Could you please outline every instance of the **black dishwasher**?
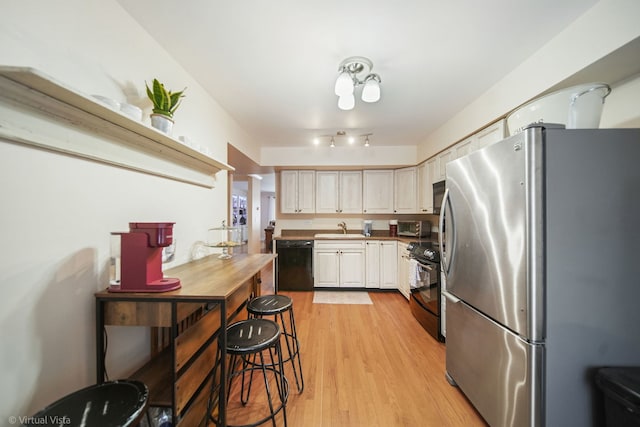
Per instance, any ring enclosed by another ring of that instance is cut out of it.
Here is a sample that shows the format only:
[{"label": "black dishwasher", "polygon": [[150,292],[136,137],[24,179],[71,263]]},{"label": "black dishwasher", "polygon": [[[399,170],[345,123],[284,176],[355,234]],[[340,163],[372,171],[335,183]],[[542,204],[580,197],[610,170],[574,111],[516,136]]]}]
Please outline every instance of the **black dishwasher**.
[{"label": "black dishwasher", "polygon": [[282,290],[309,291],[313,291],[313,240],[277,240],[276,245],[277,261],[276,292]]}]

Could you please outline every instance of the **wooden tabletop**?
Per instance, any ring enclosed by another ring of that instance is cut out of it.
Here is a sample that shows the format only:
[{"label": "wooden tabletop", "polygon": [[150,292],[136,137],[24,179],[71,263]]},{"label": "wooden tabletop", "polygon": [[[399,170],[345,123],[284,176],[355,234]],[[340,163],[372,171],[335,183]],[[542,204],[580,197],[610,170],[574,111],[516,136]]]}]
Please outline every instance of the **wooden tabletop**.
[{"label": "wooden tabletop", "polygon": [[195,300],[202,299],[217,300],[226,299],[239,287],[274,260],[277,255],[269,254],[238,254],[229,259],[219,259],[217,254],[211,255],[201,259],[180,265],[164,272],[164,276],[179,278],[181,282],[182,288],[173,291],[157,293],[116,293],[105,290],[95,294],[97,298],[106,299],[140,299]]}]

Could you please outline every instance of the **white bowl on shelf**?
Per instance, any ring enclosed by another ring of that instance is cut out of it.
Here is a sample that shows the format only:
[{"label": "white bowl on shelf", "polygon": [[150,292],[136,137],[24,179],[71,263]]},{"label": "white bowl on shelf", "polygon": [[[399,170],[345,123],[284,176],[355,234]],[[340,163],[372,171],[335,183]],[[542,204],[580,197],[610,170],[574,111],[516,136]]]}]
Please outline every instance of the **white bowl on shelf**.
[{"label": "white bowl on shelf", "polygon": [[604,83],[589,83],[575,86],[560,90],[535,99],[527,103],[515,110],[507,116],[508,135],[513,135],[522,131],[526,126],[536,123],[553,123],[564,124],[567,129],[590,128],[598,128],[602,112],[604,101],[611,91],[610,87]]},{"label": "white bowl on shelf", "polygon": [[131,118],[137,121],[141,121],[142,119],[142,110],[138,107],[132,104],[126,103],[121,103],[120,106],[120,111]]},{"label": "white bowl on shelf", "polygon": [[95,95],[95,94],[91,96],[104,104],[115,110],[120,110],[120,103],[117,101],[111,98],[106,97],[101,95]]}]

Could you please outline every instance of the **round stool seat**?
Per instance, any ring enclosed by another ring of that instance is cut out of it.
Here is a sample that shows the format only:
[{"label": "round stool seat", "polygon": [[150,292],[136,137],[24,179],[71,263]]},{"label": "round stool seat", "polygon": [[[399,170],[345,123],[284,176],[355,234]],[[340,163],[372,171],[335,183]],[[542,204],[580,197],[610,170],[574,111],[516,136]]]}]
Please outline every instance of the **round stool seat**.
[{"label": "round stool seat", "polygon": [[[299,392],[303,392],[304,382],[300,357],[300,347],[297,335],[293,305],[293,301],[291,297],[279,294],[272,295],[265,295],[256,297],[250,300],[247,305],[247,310],[250,316],[257,318],[263,318],[263,316],[274,316],[274,320],[279,324],[284,342],[285,358],[281,361],[285,363],[290,362]],[[285,318],[285,313],[288,313],[288,322]]]},{"label": "round stool seat", "polygon": [[147,408],[149,392],[147,386],[141,382],[132,380],[122,380],[107,382],[87,387],[72,393],[47,406],[31,418],[44,421],[37,424],[56,426],[62,425],[67,426],[136,426],[143,416]]},{"label": "round stool seat", "polygon": [[[276,415],[282,411],[285,427],[287,426],[286,415],[286,405],[289,393],[289,386],[284,371],[282,352],[280,340],[282,335],[280,327],[275,321],[259,318],[251,318],[247,320],[238,321],[227,327],[226,332],[226,352],[230,355],[226,371],[226,383],[219,382],[218,370],[224,361],[222,357],[222,352],[218,349],[211,376],[212,379],[208,405],[208,419],[218,425],[222,424],[232,427],[256,427],[271,419],[274,427],[276,427]],[[260,373],[264,383],[260,389],[266,393],[266,400],[257,400],[251,408],[250,414],[259,420],[247,424],[239,425],[221,421],[218,414],[214,410],[221,396],[225,396],[228,404],[231,395],[232,385],[236,378],[240,378],[239,401],[244,406],[248,404],[252,387],[254,372]],[[272,380],[277,392],[277,397],[272,396]]]},{"label": "round stool seat", "polygon": [[253,318],[246,320],[237,322],[227,328],[227,352],[233,354],[250,354],[259,352],[272,346],[280,339],[280,326],[275,322],[267,319]]},{"label": "round stool seat", "polygon": [[278,294],[276,295],[266,295],[253,298],[248,304],[248,312],[255,315],[272,315],[284,312],[291,309],[293,303],[290,297]]}]

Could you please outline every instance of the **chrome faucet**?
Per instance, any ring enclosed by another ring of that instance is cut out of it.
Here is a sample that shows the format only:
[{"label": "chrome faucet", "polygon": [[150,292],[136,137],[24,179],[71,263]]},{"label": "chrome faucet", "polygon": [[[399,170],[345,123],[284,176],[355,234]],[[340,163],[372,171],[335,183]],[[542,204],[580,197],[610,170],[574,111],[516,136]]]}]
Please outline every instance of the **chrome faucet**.
[{"label": "chrome faucet", "polygon": [[339,224],[338,222],[338,226],[342,229],[343,234],[347,234],[347,227],[345,223],[346,222],[340,222]]}]

